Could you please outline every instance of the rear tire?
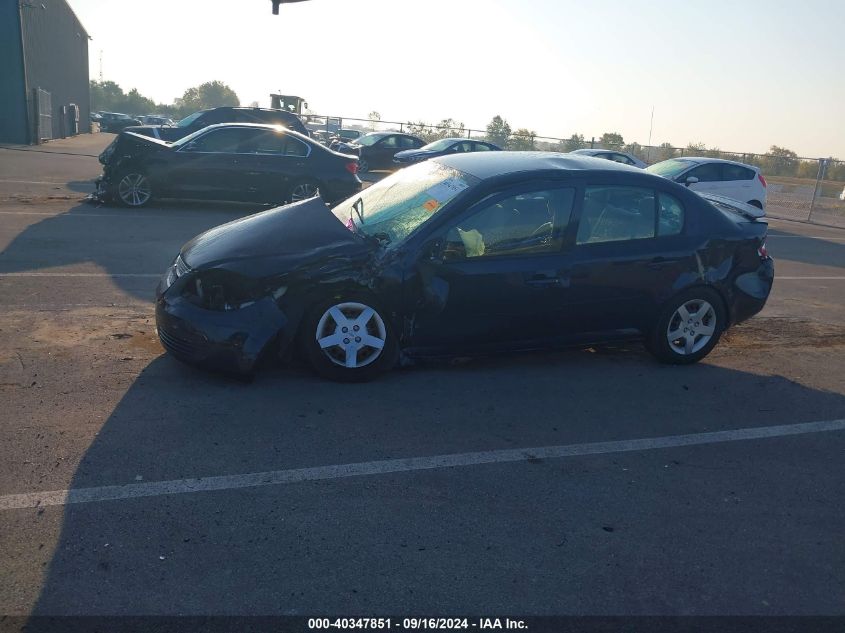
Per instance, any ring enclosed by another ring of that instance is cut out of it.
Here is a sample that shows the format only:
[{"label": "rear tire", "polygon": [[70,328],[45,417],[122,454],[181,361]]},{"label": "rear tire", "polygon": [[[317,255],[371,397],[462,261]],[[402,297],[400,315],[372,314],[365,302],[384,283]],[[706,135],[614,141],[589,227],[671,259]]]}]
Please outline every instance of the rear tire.
[{"label": "rear tire", "polygon": [[647,340],[647,348],[661,362],[671,364],[693,364],[707,356],[717,344],[726,324],[726,313],[721,297],[712,289],[705,287],[696,287],[680,293],[665,303],[654,327]]},{"label": "rear tire", "polygon": [[388,320],[370,299],[343,298],[322,301],[311,309],[303,320],[300,328],[299,341],[304,356],[316,373],[331,380],[341,382],[362,382],[372,380],[380,374],[393,368],[398,360],[399,352],[397,339]]},{"label": "rear tire", "polygon": [[368,173],[370,169],[369,163],[366,159],[360,158],[358,165],[358,173]]},{"label": "rear tire", "polygon": [[309,180],[305,180],[294,184],[291,188],[288,195],[288,202],[294,203],[309,199],[319,195],[319,186],[316,182]]}]

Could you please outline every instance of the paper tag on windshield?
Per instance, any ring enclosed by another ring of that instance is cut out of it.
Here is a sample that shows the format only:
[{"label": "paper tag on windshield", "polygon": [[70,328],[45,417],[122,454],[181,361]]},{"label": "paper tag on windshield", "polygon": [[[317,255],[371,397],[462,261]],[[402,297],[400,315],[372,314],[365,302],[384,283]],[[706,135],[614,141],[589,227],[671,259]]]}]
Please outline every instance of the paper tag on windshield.
[{"label": "paper tag on windshield", "polygon": [[440,205],[438,201],[434,199],[429,199],[423,205],[426,210],[430,212],[434,212]]},{"label": "paper tag on windshield", "polygon": [[459,179],[454,178],[450,178],[434,186],[427,190],[427,194],[432,198],[442,203],[451,199],[468,187],[466,183]]}]

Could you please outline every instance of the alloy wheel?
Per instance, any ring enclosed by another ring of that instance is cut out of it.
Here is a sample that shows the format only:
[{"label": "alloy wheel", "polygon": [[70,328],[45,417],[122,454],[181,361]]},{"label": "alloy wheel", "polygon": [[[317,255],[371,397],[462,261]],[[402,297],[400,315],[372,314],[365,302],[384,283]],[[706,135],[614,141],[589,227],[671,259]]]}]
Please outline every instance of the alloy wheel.
[{"label": "alloy wheel", "polygon": [[362,303],[348,302],[336,304],[325,311],[318,323],[316,330],[316,340],[324,355],[336,365],[350,369],[364,367],[374,362],[382,354],[387,338],[387,332],[384,321],[374,309]]},{"label": "alloy wheel", "polygon": [[669,346],[675,353],[684,356],[694,354],[706,346],[716,332],[717,316],[714,307],[708,302],[704,300],[693,299],[685,302],[676,310],[669,322],[666,333]]},{"label": "alloy wheel", "polygon": [[118,185],[118,194],[121,201],[128,206],[138,207],[146,204],[149,200],[152,193],[149,181],[145,175],[138,173],[128,173],[120,181]]},{"label": "alloy wheel", "polygon": [[295,186],[294,186],[291,192],[291,202],[297,202],[315,197],[320,192],[316,185],[309,183],[301,183]]}]

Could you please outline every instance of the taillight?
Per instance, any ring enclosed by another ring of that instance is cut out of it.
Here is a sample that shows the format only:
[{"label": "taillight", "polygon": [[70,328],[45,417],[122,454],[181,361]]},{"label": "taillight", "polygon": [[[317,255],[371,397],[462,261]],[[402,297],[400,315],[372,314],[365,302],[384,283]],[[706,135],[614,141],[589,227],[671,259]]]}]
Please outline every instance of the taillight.
[{"label": "taillight", "polygon": [[357,174],[359,166],[358,162],[349,162],[345,164],[345,166],[346,170],[350,172],[350,173],[354,175]]},{"label": "taillight", "polygon": [[758,173],[758,178],[763,187],[767,187],[767,185],[766,181],[764,177],[761,173]]},{"label": "taillight", "polygon": [[764,240],[760,245],[757,250],[758,255],[761,260],[765,260],[769,259],[769,255],[767,251],[767,246]]}]

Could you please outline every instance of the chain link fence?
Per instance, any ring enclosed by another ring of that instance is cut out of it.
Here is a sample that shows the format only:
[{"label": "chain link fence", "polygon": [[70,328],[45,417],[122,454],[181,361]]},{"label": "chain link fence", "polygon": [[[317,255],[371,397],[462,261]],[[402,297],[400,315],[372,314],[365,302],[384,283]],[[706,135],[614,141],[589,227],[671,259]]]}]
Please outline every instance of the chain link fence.
[{"label": "chain link fence", "polygon": [[583,148],[606,149],[629,153],[649,164],[686,156],[704,156],[735,161],[759,167],[767,182],[767,215],[777,218],[797,220],[845,227],[845,161],[828,158],[802,158],[791,153],[775,154],[762,154],[709,149],[699,146],[680,148],[664,144],[653,146],[636,143],[621,144],[603,143],[596,137],[586,138],[580,135],[562,138],[512,132],[508,135],[490,135],[487,130],[472,129],[459,125],[438,125],[422,123],[386,121],[336,116],[304,115],[303,119],[307,127],[321,137],[328,137],[339,129],[357,129],[363,132],[402,132],[418,136],[429,142],[442,138],[455,137],[489,141],[510,150],[568,152]]}]

